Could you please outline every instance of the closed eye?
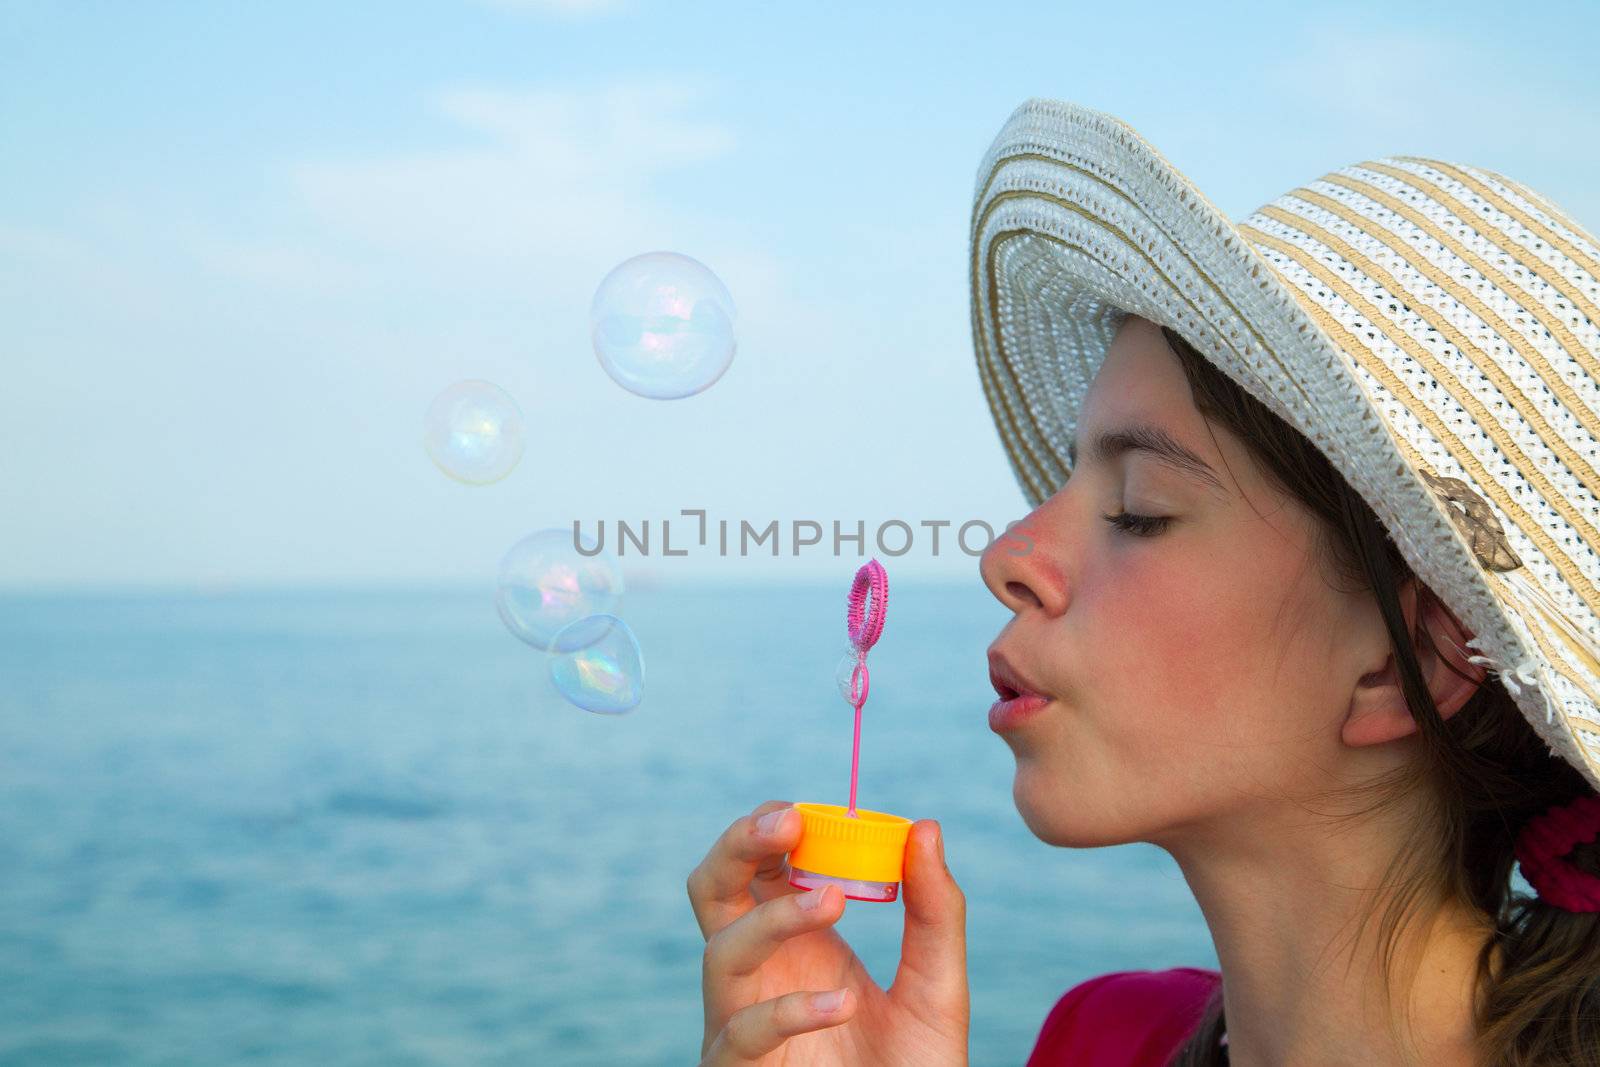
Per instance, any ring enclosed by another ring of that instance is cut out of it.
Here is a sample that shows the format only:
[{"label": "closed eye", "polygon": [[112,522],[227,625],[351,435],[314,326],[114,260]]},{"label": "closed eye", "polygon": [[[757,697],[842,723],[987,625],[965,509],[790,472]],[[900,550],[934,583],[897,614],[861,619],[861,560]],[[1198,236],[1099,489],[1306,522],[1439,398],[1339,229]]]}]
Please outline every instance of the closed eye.
[{"label": "closed eye", "polygon": [[1107,515],[1101,516],[1117,529],[1135,536],[1152,537],[1164,531],[1173,520],[1169,517],[1145,516],[1127,512],[1123,512],[1115,515]]}]

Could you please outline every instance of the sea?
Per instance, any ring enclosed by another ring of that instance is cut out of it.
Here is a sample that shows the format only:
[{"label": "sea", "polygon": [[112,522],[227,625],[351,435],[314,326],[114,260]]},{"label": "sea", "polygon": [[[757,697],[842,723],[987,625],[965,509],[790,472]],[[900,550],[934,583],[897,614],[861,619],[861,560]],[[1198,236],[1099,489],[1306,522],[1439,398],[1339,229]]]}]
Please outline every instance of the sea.
[{"label": "sea", "polygon": [[[696,1065],[703,1035],[700,933],[687,897],[686,879],[727,825],[768,799],[848,802],[854,712],[837,691],[834,671],[845,649],[846,576],[831,585],[658,583],[628,590],[618,611],[640,642],[645,698],[625,715],[591,714],[566,701],[550,681],[548,655],[517,640],[496,615],[492,588],[75,592],[0,595],[0,1065]],[[1111,970],[1217,965],[1205,924],[1173,860],[1149,844],[1063,850],[1033,837],[1012,802],[1013,753],[988,727],[987,647],[1010,616],[976,579],[967,585],[894,583],[863,714],[858,805],[943,824],[948,864],[967,896],[973,1067],[1022,1064],[1052,1003],[1075,982]],[[885,987],[898,964],[904,904],[849,901],[836,927]]]}]

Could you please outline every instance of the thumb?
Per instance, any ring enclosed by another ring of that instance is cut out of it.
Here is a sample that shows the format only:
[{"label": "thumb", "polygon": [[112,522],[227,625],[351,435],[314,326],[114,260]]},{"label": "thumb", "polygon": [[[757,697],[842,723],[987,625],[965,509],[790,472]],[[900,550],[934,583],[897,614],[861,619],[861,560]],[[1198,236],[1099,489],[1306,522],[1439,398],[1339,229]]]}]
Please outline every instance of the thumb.
[{"label": "thumb", "polygon": [[947,1013],[967,1010],[966,900],[949,869],[944,856],[942,827],[935,819],[914,822],[908,840],[902,887],[905,913],[901,958],[891,991],[894,996],[914,999],[927,1009]]}]

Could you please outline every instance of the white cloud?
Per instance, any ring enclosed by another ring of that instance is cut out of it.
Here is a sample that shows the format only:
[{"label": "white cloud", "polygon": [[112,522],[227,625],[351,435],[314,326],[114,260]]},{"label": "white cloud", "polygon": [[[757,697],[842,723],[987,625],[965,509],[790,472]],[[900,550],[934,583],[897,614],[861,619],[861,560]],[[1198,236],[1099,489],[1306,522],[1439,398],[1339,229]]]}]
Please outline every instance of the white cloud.
[{"label": "white cloud", "polygon": [[[529,302],[530,310],[584,307],[598,279],[620,260],[643,251],[674,248],[703,260],[733,288],[740,311],[776,304],[786,284],[780,264],[709,207],[698,214],[656,190],[664,174],[716,164],[736,151],[734,130],[703,113],[712,87],[693,80],[622,81],[589,89],[549,88],[518,90],[480,86],[446,87],[425,96],[425,108],[452,128],[439,138],[450,146],[356,158],[296,161],[279,169],[284,194],[274,204],[274,225],[241,232],[238,220],[173,219],[167,224],[173,240],[207,270],[286,294],[408,297],[414,294],[470,293]],[[280,215],[298,224],[277,225]]]},{"label": "white cloud", "polygon": [[[1587,134],[1593,117],[1586,109],[1567,103],[1567,96],[1547,78],[1483,49],[1479,43],[1432,28],[1426,32],[1353,23],[1346,18],[1329,17],[1303,25],[1303,45],[1262,66],[1263,97],[1280,93],[1321,114],[1343,117],[1365,129],[1367,138],[1384,152],[1413,153],[1408,144],[1494,144],[1498,151],[1566,161],[1572,148],[1589,149]],[[1573,137],[1569,140],[1551,135],[1563,129]]]},{"label": "white cloud", "polygon": [[1301,141],[1301,148],[1325,157],[1332,144],[1355,145],[1359,154],[1333,161],[1336,166],[1393,154],[1422,155],[1497,170],[1547,196],[1586,226],[1600,221],[1600,193],[1581,177],[1600,160],[1600,146],[1590,134],[1594,119],[1585,93],[1575,93],[1557,79],[1559,74],[1439,27],[1422,31],[1352,23],[1348,19],[1326,16],[1301,27],[1301,45],[1262,65],[1259,98],[1292,110],[1301,121],[1283,124],[1275,134],[1278,142]]},{"label": "white cloud", "polygon": [[90,295],[97,306],[112,305],[135,314],[143,314],[160,303],[163,292],[139,266],[109,253],[95,242],[71,232],[0,220],[0,266],[0,279],[7,281],[10,292],[21,292],[25,285],[44,289],[39,279],[69,279],[76,290]]},{"label": "white cloud", "polygon": [[331,230],[356,237],[375,248],[490,261],[566,258],[604,241],[655,229],[667,208],[652,200],[652,180],[669,170],[708,163],[733,151],[735,140],[729,128],[689,113],[705,93],[701,88],[683,83],[622,84],[593,91],[461,88],[438,92],[429,101],[430,110],[480,137],[481,144],[357,160],[302,163],[290,168],[290,182],[312,212]]},{"label": "white cloud", "polygon": [[183,229],[185,250],[206,269],[220,271],[246,282],[262,285],[269,291],[334,294],[373,289],[379,281],[357,264],[321,248],[229,236],[210,228],[198,228],[191,225]]}]

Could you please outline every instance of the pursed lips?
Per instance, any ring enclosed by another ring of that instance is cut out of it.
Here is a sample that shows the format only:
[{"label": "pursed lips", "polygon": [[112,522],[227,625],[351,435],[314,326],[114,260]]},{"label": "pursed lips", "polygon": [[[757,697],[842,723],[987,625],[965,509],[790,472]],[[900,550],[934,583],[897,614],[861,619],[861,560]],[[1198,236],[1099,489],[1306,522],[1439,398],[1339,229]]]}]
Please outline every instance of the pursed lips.
[{"label": "pursed lips", "polygon": [[991,683],[1000,699],[1008,700],[1027,695],[1050,697],[1019,672],[1003,653],[996,649],[991,649],[988,654],[989,670]]}]

